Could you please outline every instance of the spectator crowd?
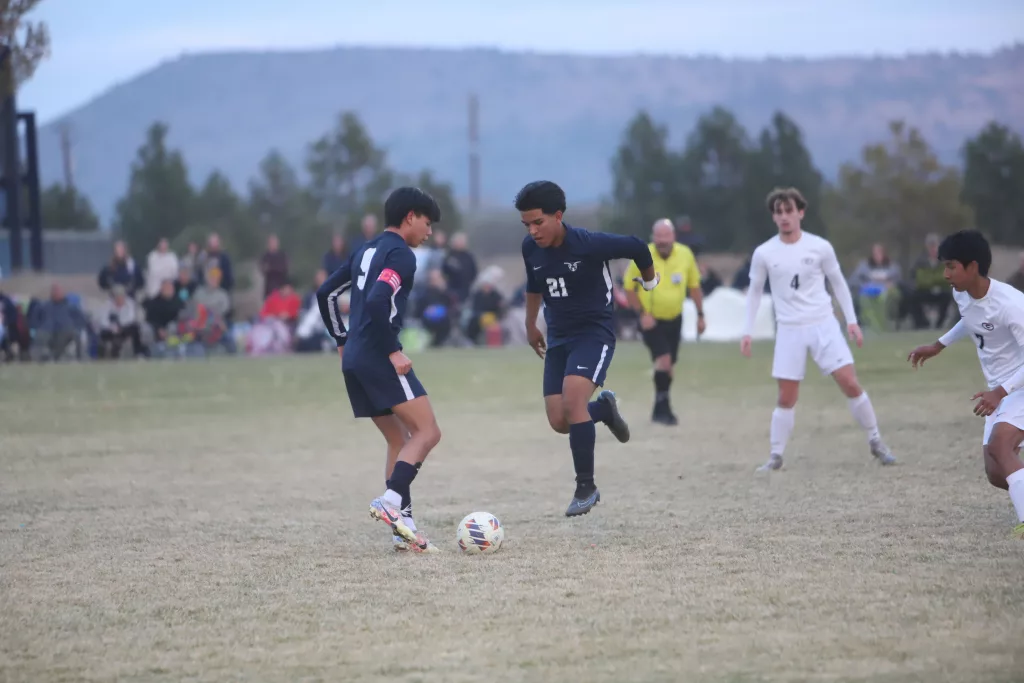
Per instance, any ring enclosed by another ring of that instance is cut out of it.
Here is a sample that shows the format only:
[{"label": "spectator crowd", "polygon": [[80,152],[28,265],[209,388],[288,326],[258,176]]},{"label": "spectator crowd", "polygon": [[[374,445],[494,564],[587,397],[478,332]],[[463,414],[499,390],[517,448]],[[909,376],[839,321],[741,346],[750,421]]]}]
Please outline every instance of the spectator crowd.
[{"label": "spectator crowd", "polygon": [[[19,299],[0,293],[0,360],[47,360],[188,357],[243,353],[255,355],[326,351],[333,345],[321,321],[315,297],[316,288],[360,246],[379,232],[376,217],[367,215],[351,245],[340,235],[334,235],[317,271],[300,294],[287,256],[276,235],[270,235],[258,264],[261,300],[258,314],[240,320],[235,307],[235,267],[216,234],[209,235],[204,248],[193,242],[180,256],[162,238],[141,264],[134,259],[123,242],[115,242],[110,260],[101,267],[96,278],[102,300],[88,304],[79,296],[53,283],[46,299]],[[494,346],[525,342],[525,282],[507,299],[498,286],[505,274],[496,265],[481,270],[465,234],[448,235],[436,229],[430,244],[416,248],[417,272],[410,300],[410,320],[402,340],[405,346]],[[879,330],[944,328],[959,316],[937,255],[938,237],[932,234],[906,276],[880,243],[848,274],[859,318],[863,326]],[[703,243],[685,217],[677,221],[677,240],[694,250],[700,271],[704,296],[726,285],[702,257]],[[614,289],[617,328],[624,339],[636,336],[636,314],[628,306],[620,274]],[[730,287],[744,292],[749,285],[749,259],[736,273]],[[1018,271],[1007,281],[1024,292],[1024,253]],[[348,315],[348,294],[343,294],[338,303],[344,318]]]}]

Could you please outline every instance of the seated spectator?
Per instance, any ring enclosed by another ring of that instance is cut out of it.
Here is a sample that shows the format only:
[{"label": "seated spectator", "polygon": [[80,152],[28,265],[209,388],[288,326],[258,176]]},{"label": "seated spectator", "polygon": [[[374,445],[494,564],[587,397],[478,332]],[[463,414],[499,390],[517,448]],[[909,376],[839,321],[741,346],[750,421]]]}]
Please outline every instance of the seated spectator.
[{"label": "seated spectator", "polygon": [[481,335],[494,326],[500,327],[506,311],[504,298],[491,281],[483,278],[471,296],[469,307],[469,318],[466,328],[466,336],[475,344],[481,344],[486,341]]},{"label": "seated spectator", "polygon": [[1022,251],[1020,255],[1020,264],[1018,269],[1008,280],[1008,284],[1009,284],[1020,291],[1024,292],[1024,251]]},{"label": "seated spectator", "polygon": [[926,252],[915,263],[904,293],[906,304],[901,307],[901,314],[909,313],[913,320],[915,329],[927,329],[930,325],[925,313],[926,307],[935,307],[937,311],[936,328],[944,328],[945,321],[953,301],[951,289],[944,276],[944,263],[938,259],[939,236],[932,234],[926,238]]},{"label": "seated spectator", "polygon": [[205,283],[197,288],[188,303],[183,318],[183,322],[179,324],[179,332],[183,340],[187,343],[195,342],[208,352],[221,346],[230,353],[234,353],[235,349],[234,341],[229,333],[230,327],[227,317],[232,305],[228,293],[220,287],[221,276],[220,269],[212,268],[205,273]]},{"label": "seated spectator", "polygon": [[2,330],[0,334],[0,351],[4,360],[9,362],[15,360],[16,354],[26,359],[30,345],[30,338],[27,321],[18,304],[4,293],[0,291],[0,326]]},{"label": "seated spectator", "polygon": [[291,350],[293,343],[293,332],[297,323],[302,302],[290,283],[287,282],[268,296],[260,312],[260,320],[253,325],[248,341],[248,350],[251,355],[274,355],[286,353]]},{"label": "seated spectator", "polygon": [[32,357],[38,361],[61,360],[69,348],[74,346],[74,358],[80,358],[82,354],[81,336],[88,326],[87,321],[80,308],[68,299],[60,285],[54,284],[51,288],[50,300],[39,304],[33,309],[30,316],[30,327],[33,331],[32,350]]},{"label": "seated spectator", "polygon": [[148,331],[146,335],[153,345],[153,355],[161,357],[167,354],[169,341],[176,335],[179,318],[185,307],[185,303],[175,294],[175,282],[169,279],[165,279],[157,296],[146,301],[145,306],[146,323]]},{"label": "seated spectator", "polygon": [[857,309],[858,317],[879,332],[888,328],[887,321],[899,317],[893,304],[898,304],[899,296],[900,271],[898,265],[891,261],[883,244],[877,243],[872,246],[871,255],[860,262],[850,277],[850,286]]},{"label": "seated spectator", "polygon": [[99,358],[120,358],[125,342],[130,342],[133,356],[145,351],[140,338],[141,331],[136,302],[127,296],[126,288],[116,284],[111,291],[110,297],[99,315]]},{"label": "seated spectator", "polygon": [[302,301],[289,281],[285,281],[282,285],[267,297],[262,307],[260,314],[261,321],[271,318],[277,319],[292,327],[296,323],[301,309]]},{"label": "seated spectator", "polygon": [[698,260],[698,266],[701,280],[700,284],[703,296],[707,296],[717,288],[723,286],[723,282],[717,273],[713,270],[709,268],[703,260]]},{"label": "seated spectator", "polygon": [[113,245],[114,252],[110,262],[101,269],[98,278],[99,288],[106,292],[110,293],[115,285],[122,285],[128,297],[134,298],[137,292],[144,287],[143,273],[129,254],[125,243],[119,240]]},{"label": "seated spectator", "polygon": [[440,347],[446,342],[452,330],[453,298],[449,291],[444,275],[438,270],[431,270],[428,276],[428,285],[418,301],[418,306],[416,317],[420,318],[423,327],[431,336],[431,347]]},{"label": "seated spectator", "polygon": [[183,305],[187,304],[197,288],[198,284],[193,276],[194,269],[184,265],[178,270],[178,276],[174,283],[175,295],[181,301]]}]

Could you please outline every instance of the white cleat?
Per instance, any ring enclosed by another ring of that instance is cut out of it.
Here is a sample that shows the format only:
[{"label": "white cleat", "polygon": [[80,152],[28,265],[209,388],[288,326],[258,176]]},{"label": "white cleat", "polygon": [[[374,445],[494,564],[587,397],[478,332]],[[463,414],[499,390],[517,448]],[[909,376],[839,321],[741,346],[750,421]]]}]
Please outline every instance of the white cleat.
[{"label": "white cleat", "polygon": [[870,442],[870,447],[872,455],[877,458],[882,465],[891,465],[896,463],[896,459],[892,454],[888,446],[880,439],[875,439]]},{"label": "white cleat", "polygon": [[781,469],[783,465],[783,460],[782,455],[772,454],[767,462],[757,468],[756,472],[767,472]]}]

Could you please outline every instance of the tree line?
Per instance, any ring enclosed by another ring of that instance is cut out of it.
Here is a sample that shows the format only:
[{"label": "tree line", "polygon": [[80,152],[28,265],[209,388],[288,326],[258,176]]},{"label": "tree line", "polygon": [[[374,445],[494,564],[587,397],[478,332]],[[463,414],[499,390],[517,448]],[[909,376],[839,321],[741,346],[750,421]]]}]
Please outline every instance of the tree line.
[{"label": "tree line", "polygon": [[798,186],[810,202],[804,224],[807,230],[828,236],[842,253],[863,252],[872,241],[884,242],[904,260],[914,258],[928,232],[946,233],[973,226],[985,232],[994,243],[1024,246],[1024,146],[1018,134],[997,122],[990,123],[961,147],[962,168],[944,165],[918,130],[898,120],[890,123],[885,139],[864,147],[858,159],[842,165],[834,182],[828,182],[814,164],[798,124],[778,111],[754,140],[730,111],[717,107],[701,117],[679,151],[668,147],[668,130],[642,111],[630,122],[612,162],[613,188],[605,209],[606,225],[614,231],[644,235],[657,217],[687,217],[711,250],[748,251],[775,232],[764,205],[765,194],[774,186]]},{"label": "tree line", "polygon": [[[313,274],[334,233],[352,236],[365,213],[381,214],[388,191],[401,184],[414,184],[431,193],[440,202],[446,231],[460,230],[461,217],[450,185],[436,179],[428,169],[409,177],[389,167],[385,152],[377,147],[356,115],[344,111],[332,129],[306,146],[304,179],[277,149],[265,155],[244,193],[238,193],[225,176],[214,170],[198,188],[191,184],[187,164],[181,152],[168,146],[169,127],[160,121],[150,126],[131,166],[126,192],[116,205],[111,228],[137,258],[146,255],[162,237],[169,239],[174,249],[182,252],[190,241],[202,244],[209,232],[219,233],[225,249],[241,260],[257,257],[265,246],[267,235],[277,234],[290,258],[292,273]],[[41,201],[45,228],[92,231],[101,225],[88,199],[74,189],[54,183],[43,192]]]},{"label": "tree line", "polygon": [[[863,252],[872,241],[884,241],[903,261],[913,258],[927,232],[947,233],[965,227],[979,227],[997,244],[1024,245],[1024,145],[1019,134],[994,121],[963,144],[962,167],[943,165],[919,131],[898,121],[890,124],[886,138],[864,147],[858,159],[842,165],[834,182],[828,182],[815,165],[797,123],[779,111],[754,140],[730,111],[717,107],[701,117],[679,151],[668,146],[668,130],[642,111],[629,123],[611,163],[612,190],[600,213],[600,228],[645,236],[656,218],[686,216],[714,251],[747,251],[774,232],[764,208],[764,195],[774,186],[798,186],[810,202],[804,227],[829,237],[841,253]],[[278,234],[300,272],[312,272],[333,232],[352,234],[365,212],[380,213],[387,192],[399,184],[416,183],[440,199],[447,231],[458,230],[462,219],[450,185],[436,180],[428,169],[411,178],[394,171],[355,113],[344,112],[331,130],[307,146],[303,177],[277,150],[266,154],[244,194],[239,194],[222,174],[213,171],[199,188],[191,186],[185,158],[167,145],[168,126],[153,123],[132,165],[127,191],[117,205],[112,228],[139,255],[149,251],[160,237],[167,237],[178,249],[215,231],[240,259],[258,256],[269,232]],[[73,189],[53,184],[43,194],[44,225],[51,229],[96,230],[100,224],[87,200]]]}]

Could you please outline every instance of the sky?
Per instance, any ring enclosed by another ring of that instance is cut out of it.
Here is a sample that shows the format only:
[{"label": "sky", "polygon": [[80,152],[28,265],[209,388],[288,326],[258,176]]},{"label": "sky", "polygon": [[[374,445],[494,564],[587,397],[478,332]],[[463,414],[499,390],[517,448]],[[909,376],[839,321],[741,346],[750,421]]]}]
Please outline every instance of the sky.
[{"label": "sky", "polygon": [[481,0],[251,0],[43,0],[31,17],[49,24],[53,53],[20,92],[20,109],[34,109],[45,123],[100,95],[105,90],[180,54],[222,50],[307,50],[344,45],[425,47],[490,47],[511,50],[592,54],[648,53],[753,58],[776,56],[894,55],[926,51],[989,51],[1024,40],[1024,0],[673,0],[518,0],[512,4]]}]

